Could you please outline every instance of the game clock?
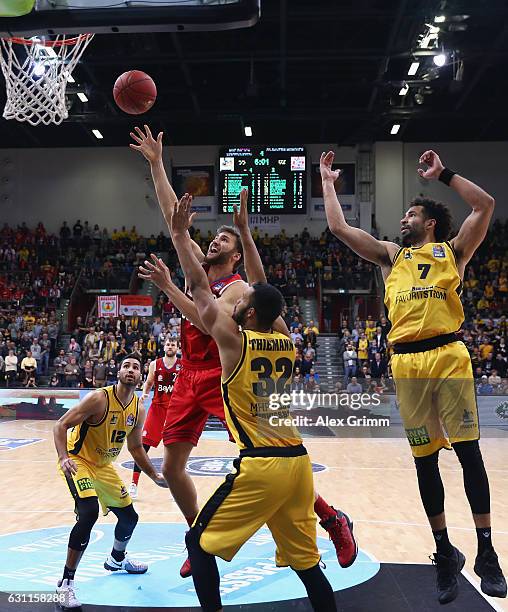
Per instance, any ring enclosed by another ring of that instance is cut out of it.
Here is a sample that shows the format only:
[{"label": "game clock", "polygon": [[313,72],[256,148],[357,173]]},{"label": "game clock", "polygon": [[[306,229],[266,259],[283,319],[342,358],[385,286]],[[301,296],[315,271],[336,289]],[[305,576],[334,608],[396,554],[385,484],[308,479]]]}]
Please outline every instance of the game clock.
[{"label": "game clock", "polygon": [[223,214],[233,213],[233,205],[238,203],[240,191],[244,188],[249,188],[249,214],[273,215],[306,214],[307,162],[305,148],[300,146],[287,147],[232,147],[221,150],[219,162],[219,212]]}]

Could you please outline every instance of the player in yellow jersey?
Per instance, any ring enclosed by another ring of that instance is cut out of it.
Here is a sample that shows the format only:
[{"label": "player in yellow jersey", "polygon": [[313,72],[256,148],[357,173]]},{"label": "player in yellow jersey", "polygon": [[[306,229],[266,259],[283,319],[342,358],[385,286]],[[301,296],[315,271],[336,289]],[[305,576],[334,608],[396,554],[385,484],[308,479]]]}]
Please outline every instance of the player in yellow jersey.
[{"label": "player in yellow jersey", "polygon": [[452,447],[462,465],[465,491],[472,511],[478,539],[478,552],[474,568],[481,579],[481,589],[488,595],[506,598],[507,586],[491,542],[490,497],[488,480],[478,442],[479,436],[478,418],[471,362],[468,351],[456,335],[464,319],[460,296],[465,267],[485,237],[494,207],[494,199],[477,185],[444,167],[438,155],[429,149],[418,161],[427,168],[418,170],[419,175],[428,180],[439,180],[453,189],[472,209],[455,237],[447,242],[451,229],[451,216],[447,207],[428,198],[418,198],[413,201],[401,221],[402,248],[391,242],[378,240],[360,229],[348,226],[333,187],[340,173],[332,170],[333,152],[322,154],[320,166],[327,219],[331,232],[360,256],[380,266],[385,282],[385,300],[392,325],[388,338],[394,345],[391,367],[396,384],[401,417],[414,455],[421,498],[438,548],[433,560],[436,565],[439,603],[448,603],[456,598],[458,591],[457,577],[465,562],[464,556],[448,539],[444,509],[444,491],[438,465],[439,449]]},{"label": "player in yellow jersey", "polygon": [[134,391],[141,377],[141,363],[134,354],[127,356],[121,361],[117,384],[90,393],[74,408],[68,411],[54,426],[54,437],[58,458],[58,470],[65,480],[75,501],[76,522],[70,534],[67,557],[62,580],[58,584],[57,591],[65,595],[67,609],[79,608],[80,604],[74,593],[74,578],[77,567],[89,540],[90,534],[99,514],[99,502],[105,515],[110,509],[117,518],[112,552],[104,564],[105,569],[112,571],[124,570],[135,574],[147,572],[148,566],[129,558],[125,551],[138,520],[127,490],[112,464],[119,455],[125,441],[132,456],[137,464],[159,486],[168,487],[162,475],[156,472],[142,445],[142,435],[145,412]]},{"label": "player in yellow jersey", "polygon": [[278,565],[291,567],[303,582],[314,610],[321,612],[336,611],[332,588],[319,566],[320,557],[316,542],[316,525],[312,468],[308,455],[297,430],[283,421],[289,411],[281,405],[277,411],[270,408],[270,399],[286,391],[292,374],[295,352],[288,330],[280,316],[284,302],[279,290],[265,283],[257,283],[247,289],[236,304],[232,316],[220,309],[210,290],[206,274],[193,252],[187,230],[189,225],[191,197],[185,195],[175,207],[171,219],[173,241],[196,307],[203,323],[218,345],[222,370],[222,389],[227,423],[240,450],[240,456],[234,463],[237,473],[230,474],[200,511],[186,538],[196,592],[203,610],[214,612],[222,609],[220,594],[220,581],[215,556],[230,561],[242,545],[266,522],[277,544],[276,560]]}]

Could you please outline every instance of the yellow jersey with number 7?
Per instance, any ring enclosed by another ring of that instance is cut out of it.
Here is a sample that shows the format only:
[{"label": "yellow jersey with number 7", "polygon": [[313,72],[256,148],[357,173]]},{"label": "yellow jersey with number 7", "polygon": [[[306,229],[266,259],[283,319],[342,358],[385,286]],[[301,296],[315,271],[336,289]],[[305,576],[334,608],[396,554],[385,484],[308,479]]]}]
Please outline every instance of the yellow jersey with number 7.
[{"label": "yellow jersey with number 7", "polygon": [[439,243],[428,243],[420,247],[402,247],[397,253],[393,261],[392,269],[385,282],[385,301],[392,326],[387,339],[393,343],[414,342],[436,336],[456,332],[464,320],[464,314],[460,296],[462,289],[462,282],[458,272],[454,249],[448,241]]}]

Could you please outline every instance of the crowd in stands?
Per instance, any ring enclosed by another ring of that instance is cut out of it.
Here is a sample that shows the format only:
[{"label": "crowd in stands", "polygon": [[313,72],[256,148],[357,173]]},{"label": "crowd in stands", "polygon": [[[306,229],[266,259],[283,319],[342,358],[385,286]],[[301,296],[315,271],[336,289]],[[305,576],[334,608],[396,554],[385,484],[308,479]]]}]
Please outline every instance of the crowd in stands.
[{"label": "crowd in stands", "polygon": [[[115,380],[118,360],[127,352],[138,351],[142,358],[146,375],[149,360],[161,354],[165,336],[179,337],[179,315],[162,293],[155,304],[153,318],[88,320],[86,326],[79,321],[68,346],[56,351],[60,327],[56,312],[62,298],[68,298],[79,276],[94,287],[105,286],[122,271],[130,278],[137,267],[151,252],[166,252],[174,283],[183,289],[184,279],[170,240],[163,232],[146,238],[139,235],[135,227],[115,229],[111,232],[78,220],[71,228],[64,222],[57,235],[48,233],[41,222],[32,230],[24,223],[14,229],[5,224],[0,231],[0,318],[0,384],[33,386],[54,370],[49,384],[53,386],[99,386]],[[315,295],[319,275],[323,287],[367,287],[373,278],[373,266],[357,257],[327,231],[313,239],[306,228],[299,234],[290,238],[283,228],[277,236],[271,237],[254,228],[253,235],[266,270],[268,281],[278,287],[286,298],[287,306],[284,314],[297,349],[293,388],[297,390],[319,390],[319,377],[315,371],[319,330],[316,321],[303,321],[298,304],[299,297]],[[508,320],[508,222],[496,221],[483,244],[467,267],[463,287],[463,298],[466,320],[460,333],[470,352],[478,394],[508,394]],[[344,365],[344,374],[336,389],[394,391],[389,363],[391,348],[386,337],[391,325],[385,316],[341,323],[339,353]],[[323,297],[323,319],[325,331],[330,331],[333,317],[332,297]],[[192,228],[193,239],[206,251],[213,236]]]},{"label": "crowd in stands", "polygon": [[38,375],[48,376],[50,365],[55,354],[61,326],[55,310],[39,310],[21,306],[16,309],[5,309],[0,312],[0,386],[11,386],[22,385],[26,387],[35,387]]},{"label": "crowd in stands", "polygon": [[365,321],[356,317],[353,325],[349,325],[348,320],[343,320],[339,334],[339,358],[343,359],[344,381],[337,383],[335,391],[345,390],[351,393],[369,392],[373,393],[394,392],[393,380],[389,367],[389,359],[392,351],[387,338],[391,325],[386,316],[381,315],[376,322],[370,314]]}]

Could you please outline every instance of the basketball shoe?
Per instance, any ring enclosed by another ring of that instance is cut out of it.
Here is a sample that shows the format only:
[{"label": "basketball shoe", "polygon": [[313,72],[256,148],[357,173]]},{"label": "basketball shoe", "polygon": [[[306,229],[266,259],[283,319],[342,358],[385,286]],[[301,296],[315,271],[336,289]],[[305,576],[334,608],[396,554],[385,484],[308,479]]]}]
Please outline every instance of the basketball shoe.
[{"label": "basketball shoe", "polygon": [[60,596],[58,604],[63,610],[69,610],[81,608],[81,604],[77,598],[74,589],[74,581],[65,579],[58,581],[56,591]]},{"label": "basketball shoe", "polygon": [[453,553],[449,556],[436,553],[429,558],[436,567],[437,575],[437,581],[438,601],[442,604],[450,603],[458,596],[458,577],[465,563],[465,556],[457,548],[453,547]]},{"label": "basketball shoe", "polygon": [[182,578],[186,578],[191,576],[192,575],[191,566],[189,558],[187,558],[181,567],[180,571],[180,575]]},{"label": "basketball shoe", "polygon": [[123,570],[131,574],[141,574],[145,573],[148,569],[148,565],[140,562],[138,562],[132,559],[126,554],[122,561],[116,561],[110,554],[104,563],[104,568],[110,571],[116,571]]},{"label": "basketball shoe", "polygon": [[493,597],[505,598],[507,595],[507,584],[499,563],[495,549],[491,548],[486,550],[481,554],[477,555],[474,566],[474,571],[481,579],[481,590],[486,594]]},{"label": "basketball shoe", "polygon": [[342,568],[350,567],[356,559],[358,554],[358,546],[353,534],[353,523],[346,514],[331,507],[335,514],[331,515],[320,521],[320,525],[328,532],[330,539],[334,545],[339,563]]}]

